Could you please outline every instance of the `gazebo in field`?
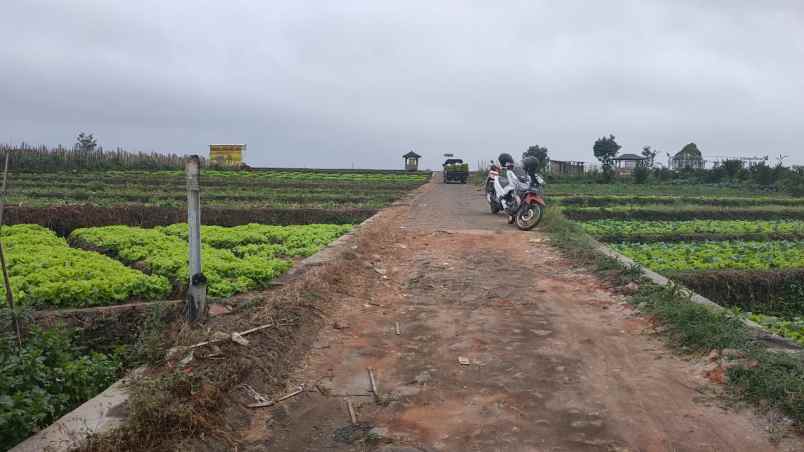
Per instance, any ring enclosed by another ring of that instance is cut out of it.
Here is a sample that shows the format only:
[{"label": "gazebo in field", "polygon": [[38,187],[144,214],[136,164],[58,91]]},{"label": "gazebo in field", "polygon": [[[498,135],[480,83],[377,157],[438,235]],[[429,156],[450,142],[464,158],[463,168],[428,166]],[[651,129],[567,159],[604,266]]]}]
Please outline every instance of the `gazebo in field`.
[{"label": "gazebo in field", "polygon": [[617,174],[624,175],[631,174],[635,168],[645,166],[649,159],[646,157],[630,153],[626,153],[618,156],[612,159]]},{"label": "gazebo in field", "polygon": [[408,171],[418,171],[418,166],[419,160],[421,156],[417,154],[412,150],[403,156],[405,163],[405,169]]}]

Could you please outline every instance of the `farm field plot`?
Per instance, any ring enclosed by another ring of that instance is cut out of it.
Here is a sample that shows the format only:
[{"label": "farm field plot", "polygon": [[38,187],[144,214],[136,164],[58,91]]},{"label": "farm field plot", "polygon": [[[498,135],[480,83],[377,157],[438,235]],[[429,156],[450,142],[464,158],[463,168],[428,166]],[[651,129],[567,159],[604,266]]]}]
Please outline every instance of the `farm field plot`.
[{"label": "farm field plot", "polygon": [[647,244],[631,243],[610,245],[619,252],[656,271],[709,270],[735,269],[754,270],[788,269],[804,267],[804,241],[721,241],[717,242],[671,243],[660,242]]},{"label": "farm field plot", "polygon": [[[18,225],[5,227],[2,232],[12,288],[19,304],[37,309],[99,306],[139,300],[156,300],[179,295],[187,284],[187,224],[179,224],[161,228],[147,229],[124,226],[114,226],[76,230],[68,240],[77,247],[70,247],[67,240],[39,225]],[[211,296],[222,297],[263,287],[292,266],[293,259],[310,255],[351,229],[351,225],[321,225],[275,226],[253,224],[230,228],[210,226],[202,228],[204,247],[202,251]],[[124,264],[137,264],[131,267]]]},{"label": "farm field plot", "polygon": [[[0,366],[6,370],[0,395],[0,425],[14,428],[0,429],[0,449],[9,448],[98,393],[129,369],[143,363],[150,315],[164,308],[158,304],[143,306],[137,314],[127,308],[108,315],[80,311],[92,321],[79,320],[62,329],[49,323],[41,330],[34,324],[40,316],[59,316],[62,308],[88,308],[132,302],[164,300],[183,296],[188,282],[188,255],[186,197],[187,181],[182,171],[118,171],[105,170],[10,174],[2,237],[11,274],[11,286],[25,322],[24,348],[19,352],[13,337],[4,337],[0,347]],[[267,287],[302,258],[314,254],[365,219],[429,180],[430,174],[387,171],[254,170],[236,171],[202,170],[202,259],[210,298],[222,298]],[[0,318],[10,318],[7,306],[0,307]]]},{"label": "farm field plot", "polygon": [[731,207],[684,205],[615,205],[604,207],[584,207],[568,206],[561,209],[569,219],[584,221],[603,219],[642,220],[698,220],[702,219],[765,220],[796,219],[804,219],[804,206],[793,206],[759,205],[744,207]]},{"label": "farm field plot", "polygon": [[81,307],[124,302],[132,299],[151,300],[163,298],[170,292],[170,286],[167,279],[161,276],[144,274],[105,256],[96,253],[70,248],[66,241],[47,229],[36,225],[17,225],[3,228],[2,233],[11,285],[17,302],[22,306],[43,307]]},{"label": "farm field plot", "polygon": [[588,233],[603,241],[610,242],[630,242],[731,240],[804,239],[804,221],[796,220],[705,220],[671,221],[609,220],[593,220],[581,223],[582,228]]},{"label": "farm field plot", "polygon": [[[236,226],[252,223],[283,225],[306,224],[357,224],[429,180],[431,172],[316,170],[202,170],[201,191],[205,225]],[[42,174],[25,172],[10,174],[5,220],[7,224],[38,224],[52,229],[65,236],[77,228],[118,225],[148,227],[165,226],[186,221],[186,179],[181,171],[67,171]]]},{"label": "farm field plot", "polygon": [[788,198],[777,196],[773,197],[767,196],[742,197],[693,196],[642,195],[553,195],[552,199],[565,206],[594,207],[635,205],[651,204],[656,205],[705,205],[725,207],[774,206],[804,206],[804,199],[798,198]]},{"label": "farm field plot", "polygon": [[[238,227],[227,228],[211,226],[202,227],[202,258],[204,265],[204,273],[208,280],[208,294],[214,297],[225,297],[265,286],[292,266],[292,258],[307,256],[313,254],[328,243],[351,229],[350,225],[333,225],[275,226],[252,224]],[[180,224],[167,227],[148,229],[125,226],[114,226],[80,229],[71,234],[70,241],[78,246],[101,251],[114,257],[125,263],[141,268],[147,273],[168,278],[173,284],[175,293],[181,293],[188,283],[188,265],[187,224]]]},{"label": "farm field plot", "polygon": [[548,196],[608,195],[661,195],[665,196],[669,194],[673,196],[742,197],[785,197],[776,193],[762,190],[748,190],[743,186],[731,186],[724,184],[704,184],[670,183],[641,184],[619,183],[604,184],[592,183],[577,183],[559,182],[547,185],[546,190]]},{"label": "farm field plot", "polygon": [[[421,173],[376,173],[257,171],[204,171],[201,181],[206,206],[226,206],[236,203],[242,208],[257,207],[286,208],[290,207],[337,208],[380,208],[397,199],[407,191],[427,181],[429,176]],[[176,171],[138,172],[107,171],[90,173],[49,173],[47,185],[42,183],[42,175],[25,173],[12,174],[9,203],[24,206],[42,206],[87,203],[100,206],[111,206],[130,203],[170,207],[182,206],[186,196],[186,184],[183,173]]]},{"label": "farm field plot", "polygon": [[700,197],[693,200],[685,195],[691,190],[680,190],[680,196],[569,196],[560,201],[564,214],[579,223],[584,230],[645,267],[655,270],[721,304],[732,308],[770,330],[804,344],[804,227],[804,213],[801,206],[802,199],[764,196],[746,197],[744,193],[733,193],[734,197]]}]

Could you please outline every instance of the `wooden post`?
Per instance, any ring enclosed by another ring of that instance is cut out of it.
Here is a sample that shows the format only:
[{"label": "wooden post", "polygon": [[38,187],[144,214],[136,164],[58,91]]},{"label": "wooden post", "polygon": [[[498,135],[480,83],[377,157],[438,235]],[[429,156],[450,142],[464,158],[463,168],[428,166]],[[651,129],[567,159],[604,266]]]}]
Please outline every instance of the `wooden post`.
[{"label": "wooden post", "polygon": [[[3,280],[6,294],[6,299],[14,325],[18,346],[22,347],[22,335],[20,323],[15,311],[13,292],[11,287],[2,244],[2,240],[0,240],[0,266],[2,269]],[[5,153],[5,162],[2,183],[2,193],[0,193],[0,231],[1,233],[3,222],[3,216],[6,192],[6,187],[8,166],[10,150]]]},{"label": "wooden post", "polygon": [[197,155],[193,155],[187,160],[185,168],[187,177],[188,199],[189,257],[189,270],[190,282],[187,295],[186,316],[189,321],[195,321],[203,319],[206,314],[206,296],[207,282],[202,272],[201,253],[201,237],[200,233],[201,225],[200,190],[199,180],[200,170],[200,160]]}]

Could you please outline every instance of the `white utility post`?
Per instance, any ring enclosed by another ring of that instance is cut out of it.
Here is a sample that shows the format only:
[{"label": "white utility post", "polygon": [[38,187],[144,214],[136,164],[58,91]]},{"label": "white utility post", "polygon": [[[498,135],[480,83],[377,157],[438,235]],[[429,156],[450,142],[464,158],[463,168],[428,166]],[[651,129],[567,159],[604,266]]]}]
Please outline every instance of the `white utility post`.
[{"label": "white utility post", "polygon": [[201,255],[201,237],[200,233],[201,225],[200,190],[199,180],[200,170],[200,158],[196,155],[192,155],[186,162],[186,170],[188,194],[189,260],[189,270],[190,282],[187,293],[186,315],[189,321],[201,320],[206,314],[206,296],[207,282],[202,272]]}]

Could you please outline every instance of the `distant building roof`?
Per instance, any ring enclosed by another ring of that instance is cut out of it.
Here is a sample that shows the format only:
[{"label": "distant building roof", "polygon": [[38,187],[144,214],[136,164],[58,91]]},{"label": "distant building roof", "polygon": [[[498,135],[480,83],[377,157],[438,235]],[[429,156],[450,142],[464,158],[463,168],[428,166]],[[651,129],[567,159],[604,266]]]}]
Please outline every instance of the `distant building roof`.
[{"label": "distant building roof", "polygon": [[683,148],[673,156],[673,160],[702,160],[702,154],[701,152],[694,143],[690,143]]},{"label": "distant building roof", "polygon": [[642,156],[634,154],[626,153],[628,154],[623,154],[612,159],[613,160],[647,160],[647,157]]},{"label": "distant building roof", "polygon": [[421,158],[421,156],[412,151],[411,151],[404,155],[403,154],[403,158]]}]

